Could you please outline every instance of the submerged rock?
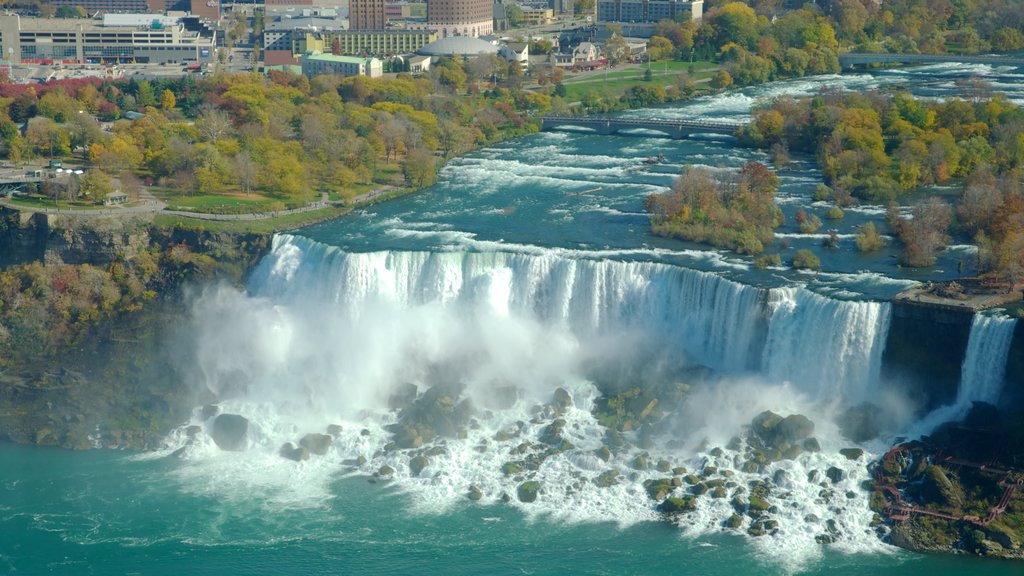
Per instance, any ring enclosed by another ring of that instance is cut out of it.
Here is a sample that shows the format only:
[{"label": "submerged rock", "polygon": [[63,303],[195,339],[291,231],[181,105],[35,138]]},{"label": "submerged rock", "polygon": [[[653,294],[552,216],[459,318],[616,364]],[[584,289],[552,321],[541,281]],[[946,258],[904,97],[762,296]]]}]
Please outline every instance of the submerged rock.
[{"label": "submerged rock", "polygon": [[474,485],[471,485],[467,493],[467,498],[472,501],[478,501],[482,499],[483,493],[479,488]]},{"label": "submerged rock", "polygon": [[693,495],[685,495],[681,497],[668,497],[658,505],[658,511],[668,514],[674,514],[692,511],[696,509],[696,503],[697,497]]},{"label": "submerged rock", "polygon": [[340,436],[343,430],[342,425],[332,424],[327,426],[327,433],[333,437],[336,438]]},{"label": "submerged rock", "polygon": [[226,451],[242,451],[246,449],[247,445],[247,433],[249,422],[245,417],[233,414],[220,414],[214,419],[209,431],[210,435],[219,448]]},{"label": "submerged rock", "polygon": [[607,488],[618,484],[619,471],[615,470],[608,470],[593,479],[594,484],[601,488]]}]

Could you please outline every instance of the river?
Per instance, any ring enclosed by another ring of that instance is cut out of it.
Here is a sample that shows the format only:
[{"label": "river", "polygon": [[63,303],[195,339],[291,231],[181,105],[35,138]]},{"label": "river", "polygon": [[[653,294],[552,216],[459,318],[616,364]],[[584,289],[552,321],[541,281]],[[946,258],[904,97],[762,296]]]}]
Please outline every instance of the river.
[{"label": "river", "polygon": [[[971,265],[971,248],[953,245],[929,270],[898,269],[892,251],[862,256],[851,240],[861,224],[885,218],[881,205],[850,208],[842,221],[825,223],[841,237],[838,251],[821,248],[821,237],[796,235],[792,215],[802,207],[823,216],[827,207],[809,198],[821,175],[810,158],[798,158],[779,172],[788,250],[807,247],[820,254],[824,272],[810,275],[782,268],[759,271],[745,257],[650,236],[642,199],[669,186],[683,163],[727,169],[766,155],[723,138],[663,139],[546,132],[497,145],[450,162],[431,189],[277,238],[272,251],[253,274],[246,292],[212,285],[196,296],[191,319],[196,361],[189,383],[223,397],[219,410],[249,419],[244,451],[223,452],[205,432],[214,419],[200,408],[168,437],[166,449],[140,454],[98,450],[81,453],[0,444],[0,570],[26,574],[318,574],[323,573],[442,574],[945,574],[1006,572],[1005,562],[915,555],[887,546],[877,536],[862,483],[869,479],[866,465],[888,439],[865,444],[866,454],[851,461],[837,452],[851,443],[840,435],[834,418],[842,409],[883,396],[890,437],[921,426],[914,405],[880,376],[891,318],[889,298],[917,281],[949,278]],[[990,67],[941,65],[774,83],[633,114],[744,121],[753,105],[779,94],[810,94],[826,85],[856,90],[902,86],[926,97],[949,97],[958,77],[979,73],[1019,103],[1024,101],[1024,73]],[[476,410],[452,438],[425,439],[418,450],[389,446],[397,416],[387,404],[411,382],[420,388],[457,383]],[[599,388],[621,390],[680,381],[689,385],[681,401],[661,399],[666,418],[645,432],[626,432],[627,445],[597,457],[609,440],[593,412]],[[961,373],[960,395],[944,410],[955,415],[973,400],[998,398],[1002,376],[993,376],[1011,343],[1014,321],[988,316],[973,323]],[[768,409],[810,416],[820,448],[743,473],[745,423]],[[730,490],[728,498],[699,497],[696,510],[667,522],[642,486],[680,466]],[[758,538],[722,525],[735,510],[731,499],[757,484],[770,487],[772,530]],[[278,456],[280,446],[335,425],[328,453],[297,463]],[[535,480],[540,488],[535,502],[519,502],[522,484]],[[556,417],[561,420],[558,451],[543,448]],[[558,410],[550,404],[557,387],[569,398]],[[505,475],[501,469],[511,461],[534,464]],[[594,482],[606,470],[618,474],[612,486]],[[422,470],[412,470],[413,456],[423,456]]]}]

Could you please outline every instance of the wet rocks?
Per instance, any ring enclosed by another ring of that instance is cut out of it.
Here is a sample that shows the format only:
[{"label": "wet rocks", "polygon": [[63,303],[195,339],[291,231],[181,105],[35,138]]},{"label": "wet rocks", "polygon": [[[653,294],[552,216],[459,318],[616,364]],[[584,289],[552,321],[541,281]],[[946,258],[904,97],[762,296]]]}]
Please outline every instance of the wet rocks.
[{"label": "wet rocks", "polygon": [[593,479],[594,484],[600,488],[608,488],[617,484],[618,484],[619,471],[615,470],[608,470]]},{"label": "wet rocks", "polygon": [[343,430],[342,425],[332,424],[327,426],[327,434],[337,439],[341,434]]},{"label": "wet rocks", "polygon": [[828,479],[834,484],[841,482],[846,478],[846,472],[838,467],[832,466],[827,469],[825,474]]},{"label": "wet rocks", "polygon": [[517,496],[520,502],[529,503],[536,501],[540,488],[540,483],[536,481],[528,481],[520,484],[517,488]]},{"label": "wet rocks", "polygon": [[837,420],[841,433],[851,441],[859,443],[874,439],[880,434],[881,426],[878,416],[880,412],[878,407],[870,403],[864,403],[857,406],[850,408],[842,413]]},{"label": "wet rocks", "polygon": [[307,449],[310,453],[318,455],[325,455],[333,442],[333,437],[328,435],[316,433],[311,433],[305,435],[299,442],[300,446]]},{"label": "wet rocks", "polygon": [[412,476],[418,476],[425,468],[429,466],[429,460],[427,457],[420,455],[410,459],[409,466],[410,472]]},{"label": "wet rocks", "polygon": [[233,414],[219,414],[212,422],[209,433],[216,444],[220,449],[227,451],[243,451],[247,446],[247,434],[249,422],[245,417]]},{"label": "wet rocks", "polygon": [[467,498],[472,501],[478,501],[482,499],[483,495],[482,491],[475,485],[471,485],[468,490],[467,494]]},{"label": "wet rocks", "polygon": [[658,511],[668,514],[675,514],[694,511],[696,508],[696,503],[697,497],[689,494],[679,497],[668,497],[658,505]]},{"label": "wet rocks", "polygon": [[864,454],[864,450],[859,448],[846,448],[839,450],[839,454],[850,460],[857,460],[861,458]]},{"label": "wet rocks", "polygon": [[298,462],[308,460],[310,457],[310,450],[303,446],[296,447],[293,443],[289,442],[281,446],[278,454],[284,458]]}]

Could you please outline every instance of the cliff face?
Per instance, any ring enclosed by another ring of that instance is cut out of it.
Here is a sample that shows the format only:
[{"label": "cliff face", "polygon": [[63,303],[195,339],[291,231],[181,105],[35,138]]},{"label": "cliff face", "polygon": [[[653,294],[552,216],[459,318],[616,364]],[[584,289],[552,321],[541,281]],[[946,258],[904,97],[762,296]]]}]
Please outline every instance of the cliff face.
[{"label": "cliff face", "polygon": [[882,364],[882,379],[906,391],[910,398],[926,411],[954,401],[957,395],[962,366],[970,334],[972,314],[969,310],[963,312],[918,304],[895,301],[893,305],[893,314]]},{"label": "cliff face", "polygon": [[31,214],[0,208],[0,266],[5,266],[36,261],[43,261],[48,264],[84,264],[105,265],[120,259],[132,259],[149,246],[151,240],[150,229],[152,216],[102,217],[84,216],[80,217],[39,213]]},{"label": "cliff face", "polygon": [[239,234],[157,227],[144,219],[74,218],[33,215],[25,217],[9,211],[0,215],[5,226],[0,231],[0,267],[33,264],[4,271],[8,281],[0,299],[0,436],[19,442],[83,449],[93,447],[145,448],[154,446],[198,399],[183,369],[192,363],[187,329],[190,313],[184,287],[222,280],[238,284],[268,250],[269,234]]}]

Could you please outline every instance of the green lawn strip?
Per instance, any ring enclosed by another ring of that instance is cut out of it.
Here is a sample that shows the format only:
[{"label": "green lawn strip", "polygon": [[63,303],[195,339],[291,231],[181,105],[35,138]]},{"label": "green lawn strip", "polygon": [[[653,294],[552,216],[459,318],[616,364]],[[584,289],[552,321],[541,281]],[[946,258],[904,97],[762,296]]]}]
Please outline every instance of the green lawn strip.
[{"label": "green lawn strip", "polygon": [[183,216],[164,214],[157,214],[154,218],[154,223],[161,226],[174,227],[197,230],[205,230],[217,232],[245,232],[270,233],[297,228],[343,215],[351,209],[343,207],[328,207],[323,209],[252,220],[208,220]]}]

